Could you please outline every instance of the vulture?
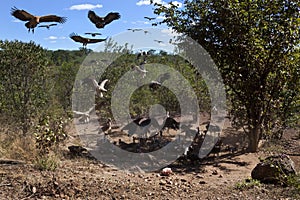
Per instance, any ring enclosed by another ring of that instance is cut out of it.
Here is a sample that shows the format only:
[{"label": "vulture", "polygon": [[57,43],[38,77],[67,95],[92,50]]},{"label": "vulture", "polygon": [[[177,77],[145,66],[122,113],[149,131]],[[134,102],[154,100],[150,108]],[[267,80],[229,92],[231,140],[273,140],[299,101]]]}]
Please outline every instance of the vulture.
[{"label": "vulture", "polygon": [[158,43],[163,43],[163,41],[161,40],[153,40]]},{"label": "vulture", "polygon": [[88,32],[84,34],[88,35],[92,35],[90,36],[94,37],[98,35],[103,35],[100,33],[92,33]]},{"label": "vulture", "polygon": [[150,21],[156,19],[155,17],[149,17],[145,16],[144,18],[149,20]]},{"label": "vulture", "polygon": [[44,27],[48,29],[49,30],[51,26],[56,26],[58,24],[52,23],[54,24],[42,25],[37,26],[40,27]]},{"label": "vulture", "polygon": [[106,41],[107,38],[103,39],[98,39],[86,38],[78,35],[74,33],[73,33],[69,35],[71,39],[75,41],[76,42],[82,43],[84,48],[85,46],[86,48],[87,44],[93,43],[97,43],[101,42]]},{"label": "vulture", "polygon": [[144,61],[145,61],[147,56],[148,56],[148,53],[144,51],[140,51],[137,55],[136,59],[138,59],[136,60],[140,59],[142,56]]},{"label": "vulture", "polygon": [[112,12],[108,13],[105,17],[99,17],[94,11],[90,10],[88,13],[88,17],[93,24],[95,24],[96,27],[100,29],[101,28],[103,28],[108,24],[115,20],[117,20],[121,17],[119,13],[117,12]]},{"label": "vulture", "polygon": [[132,70],[136,71],[143,76],[141,77],[144,78],[145,78],[146,74],[148,71],[145,69],[143,64],[139,66],[137,65],[133,65],[131,66]]},{"label": "vulture", "polygon": [[149,118],[139,117],[133,120],[133,121],[126,125],[122,128],[122,131],[127,130],[128,132],[128,136],[130,136],[134,134],[137,134],[143,137],[147,137],[147,132],[150,132],[150,125],[152,125],[155,129],[159,129],[159,125],[156,119],[154,118]]},{"label": "vulture", "polygon": [[107,90],[106,88],[105,90],[105,85],[108,81],[108,79],[103,80],[100,84],[100,81],[99,83],[94,79],[87,77],[89,78],[86,78],[82,80],[82,84],[86,84],[90,85],[98,92],[100,92],[100,97],[103,97],[103,93],[101,92],[106,92]]},{"label": "vulture", "polygon": [[126,29],[133,32],[138,31],[142,31],[144,29],[139,29],[135,28],[131,29],[133,28],[128,28],[130,29]]},{"label": "vulture", "polygon": [[[105,135],[106,133],[107,131],[107,134],[110,133],[112,126],[112,122],[111,118],[108,118],[106,122],[105,123],[101,125],[101,130]],[[100,130],[99,132],[101,133]]]},{"label": "vulture", "polygon": [[20,10],[15,7],[14,6],[11,10],[11,15],[22,21],[27,21],[25,24],[25,25],[28,29],[28,31],[29,33],[31,29],[33,34],[34,33],[34,29],[39,23],[46,22],[52,22],[65,23],[67,19],[66,17],[62,17],[55,15],[36,16],[33,15],[24,10]]},{"label": "vulture", "polygon": [[165,74],[161,74],[157,79],[158,80],[152,80],[150,84],[149,85],[150,89],[153,90],[157,89],[158,88],[162,85],[164,81],[168,80],[170,78],[170,74],[168,73],[163,73]]},{"label": "vulture", "polygon": [[92,113],[93,110],[94,112],[95,106],[94,106],[92,107],[87,111],[83,112],[79,111],[73,111],[74,115],[75,118],[79,118],[79,122],[85,123],[89,123],[90,118],[90,114]]}]

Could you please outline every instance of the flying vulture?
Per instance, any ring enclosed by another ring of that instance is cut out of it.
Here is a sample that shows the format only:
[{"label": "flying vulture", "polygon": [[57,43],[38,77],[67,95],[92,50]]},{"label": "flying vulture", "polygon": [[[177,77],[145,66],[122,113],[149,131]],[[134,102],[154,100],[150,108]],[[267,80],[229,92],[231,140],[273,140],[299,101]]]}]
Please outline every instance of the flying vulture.
[{"label": "flying vulture", "polygon": [[158,43],[163,43],[163,41],[161,40],[153,40]]},{"label": "flying vulture", "polygon": [[119,13],[117,12],[112,12],[108,13],[105,17],[99,17],[94,11],[90,10],[88,13],[88,17],[93,24],[98,28],[104,28],[105,26],[106,25],[110,23],[115,20],[117,20],[121,17]]},{"label": "flying vulture", "polygon": [[94,43],[102,42],[106,40],[107,39],[98,39],[86,38],[78,35],[74,33],[73,33],[69,35],[71,39],[75,41],[76,42],[82,43],[84,48],[85,47],[87,46],[87,44]]},{"label": "flying vulture", "polygon": [[150,84],[149,85],[150,89],[153,90],[154,90],[160,87],[163,83],[165,81],[170,78],[170,74],[168,73],[163,73],[165,74],[161,74],[157,79],[158,80],[152,80]]},{"label": "flying vulture", "polygon": [[84,34],[88,35],[92,35],[90,36],[94,37],[98,35],[103,35],[100,33],[92,33],[88,32]]},{"label": "flying vulture", "polygon": [[79,118],[79,122],[85,123],[89,123],[90,118],[90,114],[94,111],[95,107],[94,105],[93,107],[92,107],[87,111],[83,112],[79,111],[74,111],[73,109],[74,116],[75,118]]},{"label": "flying vulture", "polygon": [[142,78],[145,78],[146,74],[148,71],[145,69],[143,64],[139,66],[137,65],[133,65],[135,64],[131,65],[131,67],[133,71],[137,71],[138,73],[142,75]]},{"label": "flying vulture", "polygon": [[88,78],[86,78],[82,80],[82,84],[87,84],[91,86],[98,92],[100,92],[100,97],[103,97],[103,93],[101,92],[106,92],[107,90],[106,88],[105,90],[105,85],[108,81],[108,79],[103,80],[103,81],[98,83],[95,79],[87,77]]},{"label": "flying vulture", "polygon": [[128,28],[130,29],[126,29],[133,32],[138,31],[142,31],[144,29],[132,28]]},{"label": "flying vulture", "polygon": [[34,33],[34,29],[37,25],[38,24],[42,22],[52,22],[65,23],[67,19],[66,17],[62,17],[55,15],[36,16],[33,15],[24,10],[20,10],[15,7],[14,6],[11,10],[11,15],[22,21],[27,21],[25,24],[25,25],[28,29],[28,31],[29,33],[31,29],[33,34]]},{"label": "flying vulture", "polygon": [[155,17],[149,17],[145,16],[144,18],[149,20],[150,21],[156,19]]},{"label": "flying vulture", "polygon": [[48,29],[49,30],[51,26],[56,26],[58,24],[52,23],[54,24],[42,25],[37,26],[40,27],[44,27]]}]

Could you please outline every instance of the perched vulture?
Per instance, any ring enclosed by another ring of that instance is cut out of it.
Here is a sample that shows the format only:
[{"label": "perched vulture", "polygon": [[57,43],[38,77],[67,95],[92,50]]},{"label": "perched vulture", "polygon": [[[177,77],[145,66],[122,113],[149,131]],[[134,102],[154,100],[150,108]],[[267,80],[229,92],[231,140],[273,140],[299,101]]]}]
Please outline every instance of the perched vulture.
[{"label": "perched vulture", "polygon": [[96,43],[105,41],[107,39],[95,39],[82,37],[74,33],[73,33],[69,35],[71,39],[75,41],[76,42],[82,43],[84,48],[85,46],[86,48],[87,44],[92,43]]},{"label": "perched vulture", "polygon": [[54,24],[42,25],[37,26],[40,27],[44,27],[48,29],[49,30],[51,26],[56,26],[57,24],[52,23]]},{"label": "perched vulture", "polygon": [[24,10],[20,10],[15,7],[14,6],[11,10],[11,15],[22,21],[27,21],[27,23],[25,23],[25,25],[28,29],[28,31],[29,33],[31,29],[33,34],[34,33],[34,29],[37,25],[38,24],[42,22],[52,22],[65,23],[67,19],[66,17],[62,17],[55,15],[37,16],[35,16],[29,13]]},{"label": "perched vulture", "polygon": [[115,20],[117,20],[121,17],[119,13],[117,12],[112,12],[108,13],[105,17],[99,17],[94,11],[90,10],[88,13],[88,17],[93,24],[98,28],[104,28],[105,26],[106,25],[110,23]]},{"label": "perched vulture", "polygon": [[100,33],[92,33],[88,32],[84,34],[88,35],[92,35],[90,36],[94,37],[98,35],[103,35]]}]

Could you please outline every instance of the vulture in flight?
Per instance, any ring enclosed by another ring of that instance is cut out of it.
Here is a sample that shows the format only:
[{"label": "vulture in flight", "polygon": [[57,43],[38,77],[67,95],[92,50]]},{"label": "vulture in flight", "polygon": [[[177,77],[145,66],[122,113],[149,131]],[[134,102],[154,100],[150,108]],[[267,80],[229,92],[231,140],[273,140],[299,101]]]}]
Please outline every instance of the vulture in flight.
[{"label": "vulture in flight", "polygon": [[106,40],[107,39],[98,39],[86,38],[78,35],[74,33],[73,33],[69,35],[71,39],[75,41],[76,42],[82,43],[84,48],[85,47],[87,46],[87,44],[94,43],[102,42]]},{"label": "vulture in flight", "polygon": [[88,17],[93,24],[95,24],[96,27],[100,29],[100,28],[104,28],[105,26],[106,25],[110,23],[115,20],[117,20],[121,17],[119,13],[117,12],[112,12],[108,13],[105,17],[99,17],[94,11],[90,10],[88,13]]},{"label": "vulture in flight", "polygon": [[162,86],[163,82],[169,79],[170,77],[170,75],[167,71],[167,73],[162,74],[156,79],[158,80],[152,80],[150,84],[149,85],[149,86],[151,90],[155,90],[161,86]]},{"label": "vulture in flight", "polygon": [[106,79],[100,82],[98,82],[93,78],[88,77],[82,80],[82,84],[87,84],[92,87],[96,90],[96,92],[100,93],[100,97],[103,97],[103,93],[101,92],[105,92],[108,90],[105,87],[105,86],[108,81],[108,79]]},{"label": "vulture in flight", "polygon": [[73,110],[73,114],[75,115],[72,115],[76,118],[79,118],[79,122],[84,123],[89,123],[90,119],[90,114],[95,110],[95,106],[92,107],[87,111],[84,112],[78,111]]},{"label": "vulture in flight", "polygon": [[33,15],[24,10],[20,10],[15,7],[14,6],[11,10],[11,15],[22,21],[27,21],[25,24],[25,25],[28,29],[28,31],[29,33],[31,29],[33,34],[34,33],[34,29],[39,23],[46,22],[52,22],[65,23],[67,19],[66,17],[62,17],[55,15],[36,16]]},{"label": "vulture in flight", "polygon": [[144,18],[149,20],[150,21],[156,19],[155,17],[149,17],[145,16]]},{"label": "vulture in flight", "polygon": [[95,32],[92,33],[88,32],[84,34],[88,35],[92,35],[90,36],[94,37],[98,35],[103,35],[100,33],[93,33]]},{"label": "vulture in flight", "polygon": [[144,29],[132,28],[128,28],[130,29],[126,29],[133,32],[138,31],[142,31]]},{"label": "vulture in flight", "polygon": [[54,24],[42,25],[37,26],[40,27],[44,27],[48,29],[49,30],[51,26],[56,26],[58,24],[52,23]]},{"label": "vulture in flight", "polygon": [[157,39],[153,40],[158,43],[163,43],[163,41],[161,40],[155,40]]}]

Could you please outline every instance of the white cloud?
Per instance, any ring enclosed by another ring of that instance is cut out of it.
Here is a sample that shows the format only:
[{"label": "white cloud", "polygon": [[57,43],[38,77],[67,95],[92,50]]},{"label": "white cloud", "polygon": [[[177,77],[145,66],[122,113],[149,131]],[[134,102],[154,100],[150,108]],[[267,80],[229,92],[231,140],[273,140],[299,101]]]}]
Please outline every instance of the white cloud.
[{"label": "white cloud", "polygon": [[156,19],[163,20],[167,18],[164,16],[158,16]]},{"label": "white cloud", "polygon": [[103,6],[104,5],[96,4],[97,5],[89,4],[77,4],[79,5],[74,5],[69,8],[69,10],[89,10],[97,8],[102,8]]},{"label": "white cloud", "polygon": [[22,21],[17,19],[13,19],[15,20],[12,20],[12,22],[19,23],[24,21]]},{"label": "white cloud", "polygon": [[50,36],[44,39],[48,40],[55,40],[59,39],[55,36]]},{"label": "white cloud", "polygon": [[67,38],[64,36],[56,37],[58,36],[50,36],[46,38],[43,39],[53,41],[59,40],[63,40]]},{"label": "white cloud", "polygon": [[170,28],[169,29],[165,29],[161,30],[161,32],[168,35],[168,36],[175,37],[181,35],[181,34]]}]

